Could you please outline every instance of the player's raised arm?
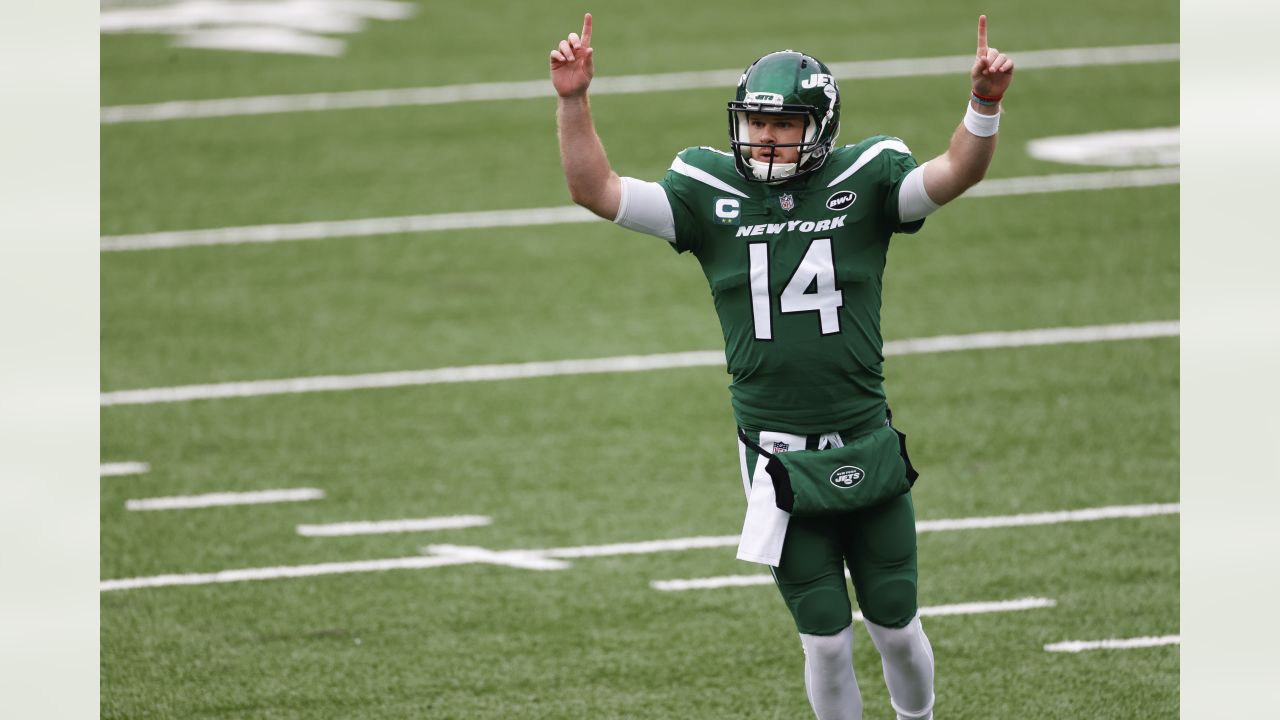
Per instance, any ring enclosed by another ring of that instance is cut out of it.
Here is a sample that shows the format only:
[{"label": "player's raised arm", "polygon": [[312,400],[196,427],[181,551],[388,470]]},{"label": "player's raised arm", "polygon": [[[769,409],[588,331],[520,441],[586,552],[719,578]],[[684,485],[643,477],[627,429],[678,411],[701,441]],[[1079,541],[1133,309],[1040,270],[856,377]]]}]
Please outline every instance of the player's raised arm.
[{"label": "player's raised arm", "polygon": [[947,151],[927,163],[924,172],[924,189],[931,200],[939,206],[954,199],[983,178],[994,154],[1001,111],[1001,99],[1011,83],[1015,64],[1011,58],[988,45],[987,30],[987,18],[983,14],[978,21],[977,48],[975,60],[971,70],[971,95],[964,120],[953,134]]},{"label": "player's raised arm", "polygon": [[618,212],[621,194],[619,177],[612,169],[592,122],[587,91],[594,73],[593,50],[591,46],[592,16],[586,13],[581,34],[572,33],[549,53],[551,79],[558,96],[557,123],[562,165],[570,193],[574,202],[609,220],[613,220]]}]

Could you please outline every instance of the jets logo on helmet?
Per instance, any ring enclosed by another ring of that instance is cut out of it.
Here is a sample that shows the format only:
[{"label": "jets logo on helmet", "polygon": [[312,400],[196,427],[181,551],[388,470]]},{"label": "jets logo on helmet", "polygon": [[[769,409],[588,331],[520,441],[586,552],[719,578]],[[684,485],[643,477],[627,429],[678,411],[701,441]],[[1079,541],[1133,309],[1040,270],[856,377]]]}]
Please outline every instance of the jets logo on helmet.
[{"label": "jets logo on helmet", "polygon": [[[728,103],[730,140],[737,170],[746,180],[775,183],[814,172],[822,166],[833,147],[839,128],[840,99],[838,87],[828,68],[815,58],[791,49],[767,54],[753,62],[740,77],[735,98]],[[803,134],[800,143],[752,143],[748,131],[748,114],[789,115],[802,122]],[[758,161],[751,157],[752,147],[798,148],[798,162],[788,164]]]},{"label": "jets logo on helmet", "polygon": [[781,108],[784,103],[784,99],[782,95],[776,93],[766,92],[748,92],[743,102],[744,106],[754,107],[755,110],[767,112],[770,108]]},{"label": "jets logo on helmet", "polygon": [[800,83],[803,88],[811,88],[834,83],[834,79],[831,75],[823,73],[816,73],[809,76]]}]

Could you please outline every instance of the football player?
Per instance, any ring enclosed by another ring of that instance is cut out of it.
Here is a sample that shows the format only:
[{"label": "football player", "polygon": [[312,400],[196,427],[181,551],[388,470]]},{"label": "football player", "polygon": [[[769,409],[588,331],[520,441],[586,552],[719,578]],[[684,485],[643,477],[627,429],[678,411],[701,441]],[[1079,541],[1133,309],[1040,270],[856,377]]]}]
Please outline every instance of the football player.
[{"label": "football player", "polygon": [[[691,252],[699,261],[709,282],[725,340],[733,412],[749,444],[738,440],[744,487],[749,495],[770,483],[757,447],[773,452],[838,447],[888,424],[888,408],[883,387],[880,318],[882,277],[891,235],[919,232],[927,216],[981,180],[995,151],[1002,97],[1013,79],[1014,61],[987,44],[986,16],[980,16],[968,103],[946,151],[920,166],[902,139],[879,135],[839,147],[840,91],[831,71],[815,57],[789,50],[766,54],[747,67],[728,106],[729,152],[694,146],[679,153],[661,182],[648,182],[615,174],[593,125],[587,93],[593,75],[592,16],[586,14],[581,34],[571,32],[550,54],[551,78],[558,96],[558,132],[563,168],[573,201],[618,225],[666,239],[677,252]],[[915,519],[910,492],[890,501],[844,515],[788,518],[772,544],[768,528],[752,527],[750,504],[738,557],[768,565],[799,632],[804,652],[806,693],[818,720],[853,720],[862,717],[861,699],[852,665],[851,608],[844,572],[847,566],[865,624],[879,652],[893,708],[900,720],[933,717],[933,653],[918,616]]]}]

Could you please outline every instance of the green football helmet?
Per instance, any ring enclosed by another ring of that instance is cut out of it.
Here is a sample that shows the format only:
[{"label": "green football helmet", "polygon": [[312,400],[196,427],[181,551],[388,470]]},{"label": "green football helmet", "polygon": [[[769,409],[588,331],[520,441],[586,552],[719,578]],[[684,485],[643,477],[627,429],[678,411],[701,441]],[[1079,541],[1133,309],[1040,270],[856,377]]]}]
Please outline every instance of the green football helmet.
[{"label": "green football helmet", "polygon": [[[776,183],[813,172],[821,167],[832,149],[839,130],[840,106],[839,91],[835,80],[827,67],[815,58],[791,49],[768,54],[756,60],[743,73],[738,84],[735,99],[728,103],[730,141],[737,170],[748,181]],[[749,114],[793,115],[803,120],[803,142],[788,144],[750,143],[747,118]],[[799,161],[791,164],[758,161],[750,157],[752,147],[799,147]]]}]

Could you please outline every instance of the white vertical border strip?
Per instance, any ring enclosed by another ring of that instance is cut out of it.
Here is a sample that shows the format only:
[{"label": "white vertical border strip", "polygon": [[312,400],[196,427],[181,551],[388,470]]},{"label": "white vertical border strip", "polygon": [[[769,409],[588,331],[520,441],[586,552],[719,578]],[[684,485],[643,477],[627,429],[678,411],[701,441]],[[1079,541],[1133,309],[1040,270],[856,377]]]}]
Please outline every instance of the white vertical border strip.
[{"label": "white vertical border strip", "polygon": [[[1181,193],[1181,303],[1188,333],[1181,343],[1180,382],[1181,486],[1186,506],[1181,546],[1181,636],[1187,638],[1187,651],[1180,653],[1181,701],[1177,708],[1185,718],[1244,717],[1268,712],[1267,691],[1275,684],[1275,644],[1280,635],[1280,614],[1245,606],[1240,619],[1222,616],[1224,592],[1233,598],[1265,599],[1280,596],[1280,572],[1276,572],[1276,548],[1280,546],[1280,526],[1273,511],[1280,503],[1277,400],[1280,396],[1280,334],[1278,330],[1280,243],[1275,242],[1276,168],[1280,163],[1280,138],[1275,129],[1280,113],[1280,83],[1275,82],[1277,29],[1280,25],[1280,5],[1253,0],[1191,1],[1169,6],[1168,13],[1181,9],[1180,30],[1190,58],[1181,70],[1181,162],[1188,180]],[[1248,148],[1247,162],[1213,147],[1226,139],[1233,147]],[[1230,47],[1234,72],[1222,75],[1221,51]],[[1209,478],[1220,478],[1232,488],[1227,492]]]},{"label": "white vertical border strip", "polygon": [[7,2],[0,39],[0,67],[4,68],[4,112],[0,114],[0,133],[3,137],[3,170],[0,174],[0,326],[4,333],[0,362],[0,469],[5,491],[0,518],[7,540],[0,549],[5,578],[0,598],[0,617],[4,617],[0,659],[4,690],[1,714],[9,718],[82,718],[99,716],[100,631],[97,580],[100,574],[99,492],[87,480],[101,463],[99,411],[85,402],[99,393],[99,252],[86,253],[85,240],[100,234],[99,61],[98,5],[94,2]]}]

